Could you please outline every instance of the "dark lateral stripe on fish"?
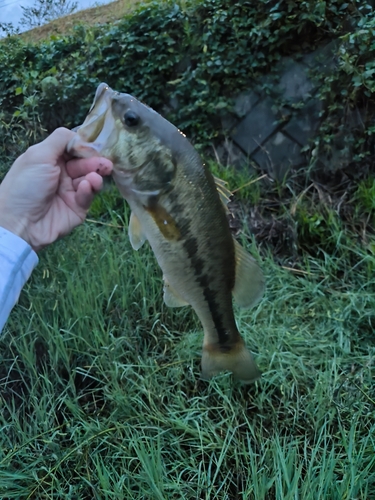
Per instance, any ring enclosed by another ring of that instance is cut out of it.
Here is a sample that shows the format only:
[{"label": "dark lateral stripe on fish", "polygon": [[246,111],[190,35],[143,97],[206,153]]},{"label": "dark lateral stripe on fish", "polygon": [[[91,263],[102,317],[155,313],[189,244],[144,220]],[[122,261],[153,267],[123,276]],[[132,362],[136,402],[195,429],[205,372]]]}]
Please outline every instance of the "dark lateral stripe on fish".
[{"label": "dark lateral stripe on fish", "polygon": [[202,286],[204,295],[209,307],[218,337],[220,348],[223,351],[231,347],[226,345],[230,337],[230,332],[224,327],[223,320],[223,316],[220,311],[220,306],[216,300],[217,292],[211,289],[208,284],[209,280],[208,276],[205,274],[197,278],[197,280]]},{"label": "dark lateral stripe on fish", "polygon": [[[182,243],[184,248],[187,253],[194,271],[195,279],[202,287],[204,296],[209,308],[218,337],[220,348],[223,351],[232,348],[226,345],[230,337],[230,332],[225,328],[223,315],[221,311],[220,305],[217,301],[217,292],[210,287],[210,280],[208,275],[204,271],[205,264],[203,259],[197,255],[198,249],[198,240],[191,234],[190,227],[190,220],[180,215],[178,225],[183,234],[181,234]],[[185,208],[178,200],[177,193],[171,190],[169,197],[173,207],[173,213],[182,214],[185,212]]]},{"label": "dark lateral stripe on fish", "polygon": [[190,236],[183,241],[183,246],[187,253],[193,267],[196,281],[202,286],[204,296],[207,302],[218,337],[220,346],[223,346],[229,340],[229,333],[223,323],[223,317],[220,311],[220,306],[216,300],[217,292],[211,289],[208,275],[203,272],[204,266],[204,262],[201,258],[197,256],[198,246],[198,240],[192,236]]}]

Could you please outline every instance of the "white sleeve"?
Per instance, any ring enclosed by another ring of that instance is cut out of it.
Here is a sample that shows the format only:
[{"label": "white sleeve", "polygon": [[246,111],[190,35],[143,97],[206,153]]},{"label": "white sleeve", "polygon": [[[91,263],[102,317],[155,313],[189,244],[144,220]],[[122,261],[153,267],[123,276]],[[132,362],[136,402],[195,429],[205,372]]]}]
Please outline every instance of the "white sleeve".
[{"label": "white sleeve", "polygon": [[13,307],[17,301],[23,286],[27,281],[38,262],[38,258],[36,253],[32,249],[24,240],[3,228],[0,227],[0,332],[1,332]]}]

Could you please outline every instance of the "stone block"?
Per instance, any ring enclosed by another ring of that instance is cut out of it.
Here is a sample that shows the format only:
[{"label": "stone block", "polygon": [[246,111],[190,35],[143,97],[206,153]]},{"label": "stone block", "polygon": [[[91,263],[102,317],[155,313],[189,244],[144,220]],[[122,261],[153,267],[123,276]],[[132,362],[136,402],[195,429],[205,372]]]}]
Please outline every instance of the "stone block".
[{"label": "stone block", "polygon": [[218,162],[226,166],[231,166],[239,169],[244,168],[251,169],[249,162],[249,158],[243,153],[241,149],[234,144],[230,139],[226,138],[221,144],[214,148],[215,155]]},{"label": "stone block", "polygon": [[224,132],[227,133],[232,129],[235,127],[239,120],[236,116],[230,113],[225,113],[225,114],[221,116],[220,121],[221,119],[221,126]]},{"label": "stone block", "polygon": [[234,142],[248,155],[254,153],[256,149],[260,147],[267,138],[274,133],[278,126],[278,115],[273,109],[273,100],[267,97],[254,106],[250,112],[246,116],[237,126],[231,136]]},{"label": "stone block", "polygon": [[252,108],[256,105],[260,98],[259,94],[253,91],[248,92],[244,92],[240,94],[235,98],[234,107],[234,112],[237,116],[241,118],[250,112]]},{"label": "stone block", "polygon": [[297,167],[305,162],[305,157],[300,153],[301,148],[299,144],[289,138],[281,132],[278,132],[267,140],[263,145],[251,158],[260,166],[262,170],[266,171],[275,179],[281,182],[292,167]]},{"label": "stone block", "polygon": [[283,99],[292,103],[309,100],[315,88],[313,83],[308,76],[308,67],[301,63],[296,62],[289,58],[287,58],[282,62],[284,68],[278,87]]},{"label": "stone block", "polygon": [[303,55],[302,62],[309,67],[309,68],[324,74],[334,71],[336,64],[336,58],[335,54],[339,44],[338,40],[334,40],[310,53]]},{"label": "stone block", "polygon": [[302,146],[307,145],[309,140],[313,136],[319,125],[320,119],[319,114],[322,109],[322,102],[317,99],[312,99],[302,108],[298,112],[283,128],[283,132],[287,133],[288,136],[298,142]]}]

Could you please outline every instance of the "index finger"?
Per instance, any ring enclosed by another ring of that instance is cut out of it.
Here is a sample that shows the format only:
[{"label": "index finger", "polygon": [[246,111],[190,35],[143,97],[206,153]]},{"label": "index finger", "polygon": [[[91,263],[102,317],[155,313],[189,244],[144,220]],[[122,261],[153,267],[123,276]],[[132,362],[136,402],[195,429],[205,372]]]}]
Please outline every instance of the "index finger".
[{"label": "index finger", "polygon": [[113,165],[111,161],[105,158],[99,157],[94,157],[90,158],[76,158],[69,160],[66,164],[66,169],[69,176],[73,179],[79,178],[84,176],[91,172],[96,172],[102,176],[106,176],[111,174]]}]

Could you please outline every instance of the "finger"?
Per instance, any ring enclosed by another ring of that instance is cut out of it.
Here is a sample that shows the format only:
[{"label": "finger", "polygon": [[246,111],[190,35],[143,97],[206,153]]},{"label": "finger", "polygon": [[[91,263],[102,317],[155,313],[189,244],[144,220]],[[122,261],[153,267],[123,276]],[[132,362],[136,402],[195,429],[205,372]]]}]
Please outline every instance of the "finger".
[{"label": "finger", "polygon": [[72,184],[75,191],[77,191],[79,185],[84,179],[85,181],[85,176],[82,176],[72,180]]},{"label": "finger", "polygon": [[90,172],[92,173],[87,174],[85,178],[91,185],[92,190],[96,193],[100,191],[102,189],[103,185],[103,179],[100,175],[95,172]]},{"label": "finger", "polygon": [[75,196],[76,204],[77,202],[78,207],[86,211],[88,210],[91,204],[96,193],[100,191],[103,185],[103,181],[102,177],[98,174],[94,173],[89,173],[79,184]]},{"label": "finger", "polygon": [[78,207],[85,212],[88,210],[94,198],[95,194],[89,181],[84,179],[79,185],[77,190],[75,194],[75,200]]},{"label": "finger", "polygon": [[66,128],[60,127],[51,134],[42,142],[30,147],[25,154],[27,154],[29,163],[39,162],[46,163],[56,160],[63,155],[69,142],[76,134]]},{"label": "finger", "polygon": [[103,180],[100,174],[97,174],[96,172],[92,172],[84,176],[82,176],[73,180],[72,183],[74,190],[78,191],[78,187],[80,183],[84,180],[88,180],[89,181],[91,185],[93,190],[96,192],[100,191],[103,185]]},{"label": "finger", "polygon": [[91,172],[95,172],[103,176],[110,175],[112,171],[113,164],[110,160],[100,157],[93,157],[91,158],[73,159],[67,162],[66,167],[68,175],[73,179],[82,177]]}]

